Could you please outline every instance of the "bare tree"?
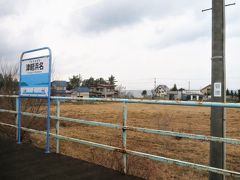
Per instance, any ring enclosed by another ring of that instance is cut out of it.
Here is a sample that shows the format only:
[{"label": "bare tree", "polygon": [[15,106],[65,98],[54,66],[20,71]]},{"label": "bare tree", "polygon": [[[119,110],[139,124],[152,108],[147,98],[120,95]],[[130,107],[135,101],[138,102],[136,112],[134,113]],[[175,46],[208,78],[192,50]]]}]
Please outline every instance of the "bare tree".
[{"label": "bare tree", "polygon": [[121,98],[127,97],[126,96],[126,87],[125,87],[121,85],[120,85],[115,88],[118,93],[118,97]]},{"label": "bare tree", "polygon": [[[19,65],[17,64],[10,64],[5,61],[0,61],[0,94],[3,95],[17,95],[19,91]],[[24,99],[22,102],[22,112],[39,113],[43,111],[41,107],[44,103],[44,100],[38,99]],[[0,98],[0,108],[11,110],[15,110],[16,108],[16,99],[14,98],[10,98],[4,97],[6,98]],[[40,124],[35,121],[36,117],[24,117],[23,126],[27,127],[31,127],[34,124]],[[9,123],[16,119],[16,115],[15,114],[15,118],[9,114],[4,115],[6,116],[0,116],[0,118],[1,122],[5,121],[3,122]],[[15,135],[15,130],[0,126],[0,132],[7,134],[8,136],[12,136]],[[22,131],[22,139],[28,136],[27,132]],[[41,126],[37,127],[41,129]]]}]

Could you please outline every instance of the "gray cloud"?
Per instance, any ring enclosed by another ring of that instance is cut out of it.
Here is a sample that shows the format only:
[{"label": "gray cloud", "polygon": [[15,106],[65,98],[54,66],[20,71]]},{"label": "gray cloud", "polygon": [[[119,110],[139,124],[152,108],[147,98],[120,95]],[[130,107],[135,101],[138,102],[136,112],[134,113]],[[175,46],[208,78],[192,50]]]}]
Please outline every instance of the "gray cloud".
[{"label": "gray cloud", "polygon": [[[24,11],[22,9],[27,8],[28,2],[28,0],[0,0],[0,40],[0,59],[5,61],[12,62],[18,62],[21,52],[28,49],[33,47],[36,43],[36,39],[34,37],[34,33],[35,31],[33,25],[30,25],[24,28],[19,28],[19,30],[17,30],[17,26],[16,25],[19,21],[18,25],[22,27],[22,26],[26,26],[26,23],[21,24],[21,19],[19,15],[21,15]],[[11,23],[15,23],[13,27]]]},{"label": "gray cloud", "polygon": [[0,59],[6,61],[10,62],[14,62],[14,63],[18,61],[21,53],[23,51],[33,47],[36,42],[36,41],[33,34],[32,35],[31,30],[23,31],[18,33],[18,35],[14,34],[14,32],[10,32],[9,29],[0,29],[0,40],[1,38],[0,45]]},{"label": "gray cloud", "polygon": [[181,14],[185,14],[186,8],[194,11],[195,10],[200,13],[202,8],[206,7],[206,1],[202,2],[196,1],[196,3],[192,3],[192,1],[188,0],[183,0],[180,2],[177,0],[130,0],[132,1],[126,0],[120,0],[116,1],[110,0],[104,0],[96,4],[96,5],[85,8],[78,11],[74,14],[73,21],[81,29],[85,31],[96,32],[108,30],[124,26],[135,24],[139,22],[145,18],[154,19],[158,19],[163,18],[167,16],[175,16]]},{"label": "gray cloud", "polygon": [[[0,31],[0,40],[1,38],[0,45],[0,59],[6,61],[12,61],[16,60],[17,50],[18,48],[20,48],[15,46],[16,40],[11,38],[11,33],[7,31],[9,30],[7,29],[1,28]],[[1,17],[0,19],[1,21]]]},{"label": "gray cloud", "polygon": [[20,55],[23,51],[36,47],[37,42],[36,41],[33,34],[29,31],[28,33],[24,32],[19,33],[17,36],[11,33],[11,32],[0,30],[0,40],[1,38],[0,45],[0,59],[5,61],[14,62],[14,63],[18,61],[20,57]]},{"label": "gray cloud", "polygon": [[[175,26],[171,26],[157,27],[156,30],[154,39],[153,39],[149,42],[147,46],[151,48],[155,48],[160,49],[167,48],[174,45],[178,45],[180,44],[192,42],[200,39],[205,38],[211,39],[211,22],[205,19],[199,20],[197,21],[196,16],[195,18],[189,21],[184,22],[181,24],[180,22],[179,24]],[[197,23],[194,22],[199,22]]]},{"label": "gray cloud", "polygon": [[33,48],[36,43],[32,36],[26,37],[21,34],[20,36],[16,37],[11,37],[11,35],[6,35],[9,33],[5,32],[0,32],[1,33],[0,36],[1,41],[0,42],[0,59],[5,61],[12,62],[18,62],[21,52]]},{"label": "gray cloud", "polygon": [[24,10],[24,5],[28,3],[28,0],[0,0],[0,17],[8,16],[11,15],[15,15],[20,13],[23,8]]},{"label": "gray cloud", "polygon": [[6,16],[12,14],[16,13],[15,12],[15,9],[13,8],[14,6],[14,1],[9,0],[11,1],[5,0],[0,0],[0,17],[2,16]]}]

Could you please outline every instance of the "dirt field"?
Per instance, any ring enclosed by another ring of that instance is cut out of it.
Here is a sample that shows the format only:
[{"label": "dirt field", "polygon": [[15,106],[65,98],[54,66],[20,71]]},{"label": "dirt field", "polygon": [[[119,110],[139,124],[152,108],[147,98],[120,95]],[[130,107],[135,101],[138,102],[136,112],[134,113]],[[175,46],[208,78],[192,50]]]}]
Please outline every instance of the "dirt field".
[{"label": "dirt field", "polygon": [[[128,116],[127,125],[131,126],[165,130],[206,135],[210,135],[210,108],[173,106],[134,104],[128,104]],[[205,142],[152,135],[127,131],[127,149],[149,153],[196,163],[208,165],[209,153],[209,143]],[[196,171],[192,169],[179,167],[174,165],[167,165],[141,158],[133,157],[128,157],[128,173],[134,175],[148,179],[208,179],[208,173]],[[97,103],[95,104],[61,104],[61,116],[94,121],[122,124],[123,114],[123,103]],[[67,136],[106,144],[119,147],[122,147],[122,140],[121,131],[105,128],[61,122],[60,134]],[[65,142],[61,141],[61,153],[76,157],[108,167],[122,171],[122,155],[116,152],[110,152],[96,148],[92,148],[74,143]],[[240,110],[234,109],[227,109],[227,137],[240,138]],[[227,145],[227,169],[231,170],[240,171],[240,150],[239,146]],[[32,142],[38,145],[42,146],[45,138],[35,135],[31,135]],[[56,114],[56,108],[54,105],[52,109],[52,114]],[[55,143],[52,139],[52,150],[54,150]],[[55,132],[54,126],[51,131]]]}]

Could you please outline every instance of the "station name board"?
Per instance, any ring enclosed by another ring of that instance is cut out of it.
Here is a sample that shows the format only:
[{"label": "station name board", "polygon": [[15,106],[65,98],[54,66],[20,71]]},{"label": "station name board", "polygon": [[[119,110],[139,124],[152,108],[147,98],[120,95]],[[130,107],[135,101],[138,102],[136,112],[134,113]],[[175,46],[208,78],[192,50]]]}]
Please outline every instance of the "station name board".
[{"label": "station name board", "polygon": [[50,71],[49,64],[49,56],[45,56],[47,57],[42,57],[34,58],[23,60],[21,62],[21,70],[20,81],[21,79],[20,86],[20,94],[21,96],[40,97],[47,97],[50,89],[50,84],[49,75]]}]

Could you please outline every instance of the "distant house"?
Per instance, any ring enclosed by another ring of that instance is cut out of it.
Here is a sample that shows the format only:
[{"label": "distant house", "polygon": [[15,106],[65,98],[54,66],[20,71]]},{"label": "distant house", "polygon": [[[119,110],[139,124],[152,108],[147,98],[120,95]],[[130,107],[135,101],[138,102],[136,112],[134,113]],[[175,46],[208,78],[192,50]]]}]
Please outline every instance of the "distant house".
[{"label": "distant house", "polygon": [[209,84],[209,85],[205,87],[200,90],[205,96],[210,96],[211,94],[211,84]]},{"label": "distant house", "polygon": [[168,92],[171,90],[165,85],[158,85],[152,92],[154,98],[164,99],[168,99]]},{"label": "distant house", "polygon": [[168,91],[168,96],[169,100],[175,100],[192,101],[196,101],[203,100],[204,95],[199,91],[201,90],[185,90],[183,89],[180,91],[181,90],[177,91]]},{"label": "distant house", "polygon": [[158,86],[153,91],[153,97],[158,99],[171,100],[176,100],[193,101],[197,101],[205,99],[203,93],[199,90],[186,90],[182,88],[177,91],[170,91],[170,89],[165,85],[160,85]]},{"label": "distant house", "polygon": [[108,98],[112,98],[117,97],[118,93],[119,92],[115,90],[115,85],[105,84],[98,84],[94,86],[91,86],[90,89],[90,97]]},{"label": "distant house", "polygon": [[51,84],[51,95],[54,96],[67,96],[68,94],[66,90],[67,84],[67,82],[65,81],[53,81]]},{"label": "distant house", "polygon": [[74,89],[71,91],[71,96],[74,97],[78,97],[89,98],[89,91],[90,91],[88,87],[78,87]]},{"label": "distant house", "polygon": [[168,91],[167,94],[169,96],[167,96],[169,100],[182,100],[182,97],[183,91]]},{"label": "distant house", "polygon": [[204,96],[202,92],[200,91],[202,90],[186,90],[182,92],[182,100],[193,101],[197,101],[201,100],[199,101],[203,100]]}]

